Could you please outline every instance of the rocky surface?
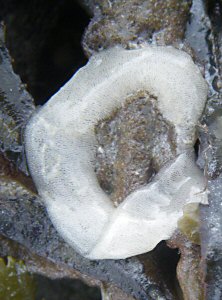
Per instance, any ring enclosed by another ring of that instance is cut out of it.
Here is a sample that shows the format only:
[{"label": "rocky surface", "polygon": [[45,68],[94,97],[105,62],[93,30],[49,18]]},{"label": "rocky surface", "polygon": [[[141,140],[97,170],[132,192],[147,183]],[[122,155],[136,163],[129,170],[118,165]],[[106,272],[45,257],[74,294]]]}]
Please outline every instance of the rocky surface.
[{"label": "rocky surface", "polygon": [[174,233],[173,237],[167,243],[169,247],[175,248],[179,248],[180,254],[180,259],[177,266],[177,275],[178,279],[182,292],[182,299],[187,300],[193,300],[200,299],[200,300],[204,299],[204,295],[203,280],[202,282],[203,276],[203,272],[201,266],[201,250],[199,245],[193,243],[182,234],[179,231]]},{"label": "rocky surface", "polygon": [[[141,258],[134,258],[126,260],[110,261],[90,261],[81,257],[60,238],[51,223],[46,213],[45,208],[35,193],[34,187],[30,178],[16,167],[16,161],[10,160],[2,152],[1,170],[0,179],[1,183],[0,196],[0,232],[6,239],[2,237],[0,255],[4,256],[10,253],[15,257],[23,259],[27,264],[32,272],[43,274],[48,276],[52,276],[52,270],[61,277],[68,276],[78,276],[99,286],[101,281],[106,282],[110,282],[139,299],[156,299],[156,295],[161,295],[168,299],[176,299],[175,292],[172,284],[168,281],[164,279],[164,273],[160,268],[171,270],[172,266],[168,263],[158,264],[162,252],[155,254],[149,253]],[[175,266],[174,251],[167,250],[166,253]],[[18,85],[11,84],[11,89],[17,88]],[[10,76],[18,78],[11,70]],[[12,104],[16,105],[16,99],[11,99]],[[6,57],[8,64],[10,63],[8,53]],[[2,40],[2,48],[7,53]],[[1,137],[3,145],[5,141],[4,136]],[[9,111],[3,111],[6,117]],[[27,103],[30,103],[30,98],[27,98]],[[146,270],[143,268],[146,264]]]},{"label": "rocky surface", "polygon": [[102,299],[105,300],[135,300],[135,298],[125,293],[121,290],[112,285],[108,284],[109,285],[103,285],[102,290],[101,288],[102,294]]},{"label": "rocky surface", "polygon": [[4,30],[1,26],[0,33],[0,103],[1,107],[0,116],[0,149],[1,153],[7,160],[11,162],[19,169],[26,172],[26,168],[24,164],[24,154],[22,140],[22,133],[27,121],[34,110],[35,109],[32,97],[26,90],[20,79],[13,71],[10,58],[7,50],[4,46],[3,38],[4,34]]},{"label": "rocky surface", "polygon": [[222,102],[220,98],[220,94],[215,93],[211,98],[206,109],[206,113],[203,120],[203,125],[200,136],[202,144],[201,149],[201,154],[199,158],[199,163],[204,168],[208,181],[208,188],[209,192],[208,196],[209,202],[209,207],[201,207],[200,212],[201,228],[200,226],[201,242],[202,266],[204,271],[205,293],[205,298],[214,300],[221,299],[222,295],[222,291],[221,287],[222,281],[222,210],[221,201],[222,191],[221,187],[222,179],[221,169],[222,161],[221,153],[222,141],[222,135],[221,137],[222,127],[221,121],[222,115]]},{"label": "rocky surface", "polygon": [[126,47],[132,47],[138,43],[150,41],[154,41],[165,44],[171,44],[183,39],[185,30],[185,26],[189,16],[189,10],[191,5],[191,1],[183,0],[148,0],[124,0],[108,1],[104,0],[98,1],[85,1],[85,5],[89,7],[92,12],[92,5],[94,16],[85,32],[83,39],[83,47],[87,56],[91,56],[95,52],[120,44]]},{"label": "rocky surface", "polygon": [[222,143],[221,135],[222,129],[221,118],[222,114],[221,87],[221,18],[221,1],[207,1],[206,8],[209,18],[207,24],[203,22],[206,28],[210,26],[211,29],[206,36],[206,44],[208,47],[208,53],[205,57],[206,66],[205,70],[210,88],[209,93],[209,100],[207,104],[200,128],[200,149],[198,162],[204,171],[208,181],[207,186],[209,192],[208,196],[209,202],[209,206],[202,206],[200,209],[200,225],[201,247],[201,262],[203,274],[202,281],[205,283],[204,288],[204,299],[220,300],[222,296],[221,281],[222,283],[222,253],[221,249],[222,221],[221,192],[222,194],[221,183],[221,173],[222,169],[221,150]]},{"label": "rocky surface", "polygon": [[[149,42],[176,44],[181,47],[180,41],[185,37],[183,48],[191,52],[195,60],[202,68],[209,85],[209,99],[204,116],[199,127],[199,141],[196,145],[198,163],[205,173],[208,181],[209,197],[209,206],[202,206],[200,210],[200,247],[181,235],[172,238],[169,244],[174,250],[169,248],[163,241],[152,252],[125,260],[89,261],[77,254],[58,236],[49,219],[41,200],[37,197],[35,188],[27,171],[23,149],[22,132],[27,121],[34,108],[32,97],[27,93],[18,76],[13,72],[10,59],[4,44],[2,29],[0,36],[0,143],[1,147],[0,162],[0,256],[10,255],[24,260],[29,271],[49,277],[59,279],[64,277],[79,278],[88,284],[102,287],[104,299],[200,299],[219,300],[222,296],[222,235],[221,187],[222,179],[222,158],[221,153],[222,143],[221,58],[221,1],[217,0],[205,2],[206,7],[201,0],[188,1],[179,0],[159,1],[105,1],[87,0],[82,3],[94,17],[84,35],[83,44],[85,51],[89,57],[93,52],[118,44],[128,47],[133,47],[145,40]],[[169,125],[160,116],[156,124],[151,111],[147,108],[153,100],[149,95],[142,95],[130,102],[110,118],[99,123],[97,129],[97,137],[103,152],[98,147],[97,174],[101,184],[117,204],[128,193],[139,185],[149,181],[167,159],[173,155],[173,135]],[[156,148],[145,143],[148,138],[154,146],[160,145],[160,139],[165,141],[167,151],[163,153],[163,147]],[[26,74],[31,83],[33,79],[28,70]],[[150,134],[161,129],[161,135]],[[177,248],[180,248],[181,258],[177,265],[179,258]],[[46,38],[41,30],[40,38]],[[125,127],[130,127],[131,131],[127,132]],[[129,156],[136,158],[129,162]],[[151,116],[149,123],[145,118]],[[19,51],[21,57],[24,51]],[[57,5],[54,12],[59,10]],[[29,64],[33,61],[29,57]],[[36,66],[29,70],[36,70]],[[150,126],[153,130],[146,130]],[[143,144],[148,151],[144,151]],[[41,27],[41,21],[37,24]],[[112,137],[108,136],[112,132]]]},{"label": "rocky surface", "polygon": [[221,189],[222,179],[221,175],[216,179],[210,181],[208,186],[209,190],[209,208],[202,207],[201,212],[201,217],[202,225],[201,229],[202,245],[201,252],[202,256],[204,273],[205,291],[205,299],[217,300],[222,298],[222,236],[222,216],[221,199],[222,193]]},{"label": "rocky surface", "polygon": [[[50,261],[61,270],[59,275],[62,277],[70,273],[70,269],[74,269],[86,275],[98,280],[106,282],[111,282],[122,289],[133,294],[138,299],[146,299],[150,293],[163,293],[167,295],[167,299],[174,299],[171,289],[163,279],[162,273],[156,265],[159,258],[148,253],[146,259],[149,262],[146,275],[143,264],[136,258],[125,260],[92,261],[85,259],[79,255],[65,243],[58,235],[50,221],[43,205],[37,197],[19,184],[18,182],[1,179],[1,184],[0,207],[1,212],[0,219],[0,233],[12,240],[18,242],[12,246],[13,254],[13,256],[26,260],[26,254],[20,250],[18,243],[27,249],[29,253],[40,256],[39,267],[35,263],[35,272],[42,273],[42,263],[46,260]],[[48,270],[47,264],[44,271],[47,276],[51,276],[52,271]],[[0,255],[5,256],[5,245],[1,250]],[[164,267],[164,264],[158,267]],[[16,247],[16,252],[13,248]]]}]

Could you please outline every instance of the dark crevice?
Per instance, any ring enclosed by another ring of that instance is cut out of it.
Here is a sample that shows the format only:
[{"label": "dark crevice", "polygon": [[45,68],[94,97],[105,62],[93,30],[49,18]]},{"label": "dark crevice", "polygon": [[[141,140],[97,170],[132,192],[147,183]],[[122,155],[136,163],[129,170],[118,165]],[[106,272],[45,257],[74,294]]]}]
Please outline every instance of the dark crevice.
[{"label": "dark crevice", "polygon": [[82,50],[81,44],[81,40],[83,32],[90,20],[89,17],[80,5],[75,0],[51,0],[47,1],[43,0],[35,0],[31,1],[27,0],[20,1],[12,0],[6,1],[0,0],[0,20],[3,20],[6,26],[6,40],[7,46],[14,61],[14,69],[21,77],[23,82],[26,83],[29,91],[33,96],[37,105],[42,104],[60,88],[87,60]]},{"label": "dark crevice", "polygon": [[213,26],[218,30],[216,31],[221,31],[222,29],[222,21],[221,17],[222,13],[222,2],[219,0],[210,0],[206,1],[206,6],[207,12],[213,24]]},{"label": "dark crevice", "polygon": [[40,275],[35,275],[36,290],[37,290],[36,296],[36,300],[43,300],[41,299],[50,300],[62,300],[60,299],[69,300],[79,299],[84,300],[97,300],[101,299],[100,292],[99,288],[94,287],[90,287],[85,284],[79,280],[75,280],[67,278],[57,279],[50,279]]},{"label": "dark crevice", "polygon": [[[148,270],[150,274],[150,268],[152,268],[150,264],[150,260],[151,261],[155,262],[157,269],[159,270],[164,281],[167,285],[170,290],[175,292],[174,293],[175,299],[180,299],[179,295],[181,295],[181,291],[177,277],[177,271],[176,273],[177,265],[178,263],[180,258],[180,254],[178,249],[173,249],[168,247],[165,241],[161,241],[155,248],[154,250],[145,254],[138,256],[139,259],[143,264],[145,271]],[[158,274],[154,274],[154,276],[159,276]]]},{"label": "dark crevice", "polygon": [[201,140],[197,139],[194,145],[194,150],[196,155],[196,159],[197,158],[199,154],[200,145],[200,141]]}]

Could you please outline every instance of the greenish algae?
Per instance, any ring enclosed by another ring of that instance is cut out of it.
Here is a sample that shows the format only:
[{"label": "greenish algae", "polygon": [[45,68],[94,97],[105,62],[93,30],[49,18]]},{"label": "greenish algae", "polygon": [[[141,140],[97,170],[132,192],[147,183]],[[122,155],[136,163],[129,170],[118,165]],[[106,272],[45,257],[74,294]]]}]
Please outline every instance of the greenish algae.
[{"label": "greenish algae", "polygon": [[0,299],[7,300],[34,300],[35,292],[35,287],[33,278],[31,274],[27,272],[25,264],[20,260],[16,260],[9,256],[8,255],[6,264],[4,259],[0,258]]},{"label": "greenish algae", "polygon": [[199,204],[197,203],[190,203],[186,205],[185,204],[183,211],[183,215],[178,221],[178,227],[181,232],[192,242],[196,244],[200,245],[199,223]]}]

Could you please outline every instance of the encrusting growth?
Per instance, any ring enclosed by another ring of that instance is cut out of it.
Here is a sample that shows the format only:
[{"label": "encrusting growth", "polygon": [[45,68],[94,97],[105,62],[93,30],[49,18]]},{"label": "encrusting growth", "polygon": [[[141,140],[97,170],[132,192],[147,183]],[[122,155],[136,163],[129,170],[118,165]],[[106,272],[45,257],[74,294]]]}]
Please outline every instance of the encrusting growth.
[{"label": "encrusting growth", "polygon": [[[152,250],[161,240],[169,238],[177,226],[177,221],[182,215],[183,206],[187,203],[194,202],[206,203],[205,181],[203,175],[196,165],[193,150],[193,145],[195,141],[195,126],[202,113],[207,95],[207,86],[198,68],[193,62],[190,56],[184,52],[171,47],[163,46],[145,46],[144,48],[133,50],[126,50],[120,47],[116,47],[102,52],[92,57],[86,66],[82,68],[32,117],[27,126],[25,136],[26,151],[29,168],[40,196],[43,200],[54,225],[65,240],[82,255],[91,259],[120,259],[143,253]],[[108,116],[115,109],[119,108],[126,97],[139,91],[146,91],[156,97],[158,108],[166,120],[174,126],[176,134],[176,148],[177,156],[163,167],[150,183],[129,194],[119,206],[115,208],[107,195],[99,185],[94,170],[96,148],[97,144],[94,129],[99,120]]]}]

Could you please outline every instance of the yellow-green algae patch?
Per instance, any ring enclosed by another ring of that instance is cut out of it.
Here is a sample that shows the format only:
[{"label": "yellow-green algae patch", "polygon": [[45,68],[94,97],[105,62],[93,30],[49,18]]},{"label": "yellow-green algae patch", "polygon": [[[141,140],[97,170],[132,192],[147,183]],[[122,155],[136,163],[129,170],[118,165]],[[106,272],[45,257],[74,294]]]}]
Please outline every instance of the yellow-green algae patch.
[{"label": "yellow-green algae patch", "polygon": [[183,234],[186,235],[189,240],[196,244],[200,244],[199,225],[199,203],[190,203],[186,205],[185,205],[183,209],[183,215],[178,221],[178,227]]},{"label": "yellow-green algae patch", "polygon": [[27,272],[25,264],[20,260],[18,261],[9,256],[6,263],[4,259],[0,258],[0,299],[7,300],[34,300],[35,292],[35,288],[34,281],[31,274]]}]

